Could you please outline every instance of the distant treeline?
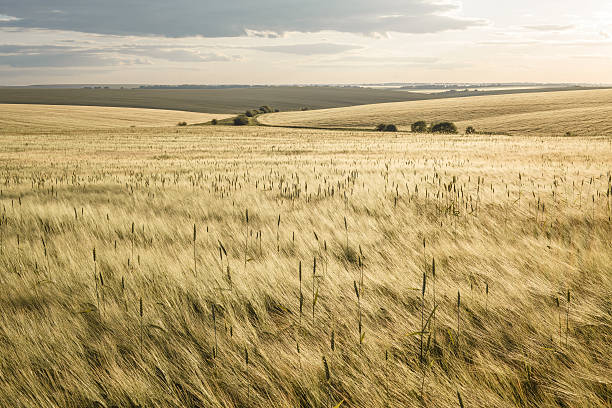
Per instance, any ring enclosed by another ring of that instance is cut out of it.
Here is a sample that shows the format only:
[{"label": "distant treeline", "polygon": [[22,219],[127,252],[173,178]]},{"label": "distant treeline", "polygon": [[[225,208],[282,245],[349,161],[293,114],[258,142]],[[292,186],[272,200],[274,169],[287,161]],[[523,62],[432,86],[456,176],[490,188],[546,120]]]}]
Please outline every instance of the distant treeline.
[{"label": "distant treeline", "polygon": [[265,88],[270,86],[264,85],[243,85],[239,84],[219,85],[191,85],[185,84],[183,85],[143,85],[137,88],[140,89],[221,89],[244,88]]},{"label": "distant treeline", "polygon": [[401,86],[400,89],[415,89],[413,90],[426,89],[428,90],[433,89],[444,90],[446,89],[451,90],[463,88],[490,88],[513,87],[559,87],[580,86],[576,84],[554,84],[532,83],[484,83],[486,84],[471,83],[457,84],[450,83],[446,84],[412,84]]}]

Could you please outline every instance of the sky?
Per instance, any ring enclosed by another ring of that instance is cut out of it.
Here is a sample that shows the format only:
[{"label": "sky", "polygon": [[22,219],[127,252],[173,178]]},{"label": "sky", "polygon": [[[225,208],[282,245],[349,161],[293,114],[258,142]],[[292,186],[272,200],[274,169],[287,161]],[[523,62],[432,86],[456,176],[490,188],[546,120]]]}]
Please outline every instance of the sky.
[{"label": "sky", "polygon": [[612,83],[612,0],[606,0],[287,0],[171,0],[0,0],[0,85],[91,83],[126,84],[324,84],[403,82],[533,82]]}]

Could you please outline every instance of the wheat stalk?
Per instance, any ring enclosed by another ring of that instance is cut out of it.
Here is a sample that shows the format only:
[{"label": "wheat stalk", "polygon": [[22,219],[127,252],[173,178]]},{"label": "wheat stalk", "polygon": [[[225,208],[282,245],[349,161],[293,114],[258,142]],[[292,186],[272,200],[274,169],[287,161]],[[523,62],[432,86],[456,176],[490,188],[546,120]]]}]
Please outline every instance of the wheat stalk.
[{"label": "wheat stalk", "polygon": [[92,251],[93,256],[94,272],[95,289],[96,293],[97,307],[98,313],[100,313],[100,301],[98,289],[98,279],[97,268],[96,257],[96,253],[95,246]]},{"label": "wheat stalk", "polygon": [[196,250],[196,244],[197,234],[196,225],[194,222],[193,229],[193,248],[194,268],[194,274],[197,275],[197,269]]},{"label": "wheat stalk", "polygon": [[143,355],[143,302],[142,297],[140,297],[139,302],[139,306],[140,326],[140,349],[141,359]]},{"label": "wheat stalk", "polygon": [[566,348],[568,343],[569,325],[569,311],[571,298],[570,291],[568,288],[567,293],[567,300],[566,319]]}]

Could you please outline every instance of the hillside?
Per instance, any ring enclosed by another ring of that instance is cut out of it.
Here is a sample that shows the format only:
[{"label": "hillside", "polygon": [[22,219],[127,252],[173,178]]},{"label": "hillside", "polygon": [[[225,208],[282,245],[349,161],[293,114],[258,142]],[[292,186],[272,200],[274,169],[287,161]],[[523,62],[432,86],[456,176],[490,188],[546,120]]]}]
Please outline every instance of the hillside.
[{"label": "hillside", "polygon": [[379,104],[303,112],[284,112],[264,115],[258,118],[260,123],[268,125],[281,126],[374,128],[378,123],[393,123],[398,125],[401,130],[409,130],[410,124],[418,120],[432,122],[446,120],[456,122],[460,128],[470,125],[475,126],[477,130],[495,133],[552,135],[562,135],[568,132],[579,135],[605,135],[612,134],[612,90],[603,89],[599,90],[580,90],[561,92],[477,96],[464,98]]},{"label": "hillside", "polygon": [[183,121],[189,124],[209,121],[214,118],[222,119],[232,115],[199,113],[167,110],[87,106],[32,105],[12,104],[0,104],[0,130],[13,130],[23,128],[49,129],[110,128],[136,126],[171,126]]},{"label": "hillside", "polygon": [[71,105],[92,106],[107,106],[179,110],[209,113],[238,113],[264,105],[268,105],[283,111],[300,111],[304,108],[313,109],[322,109],[370,104],[464,97],[478,95],[547,92],[573,88],[522,89],[469,92],[445,92],[430,94],[401,90],[346,87],[282,86],[268,87],[239,88],[227,89],[65,89],[19,88],[0,88],[0,103],[21,104]]}]

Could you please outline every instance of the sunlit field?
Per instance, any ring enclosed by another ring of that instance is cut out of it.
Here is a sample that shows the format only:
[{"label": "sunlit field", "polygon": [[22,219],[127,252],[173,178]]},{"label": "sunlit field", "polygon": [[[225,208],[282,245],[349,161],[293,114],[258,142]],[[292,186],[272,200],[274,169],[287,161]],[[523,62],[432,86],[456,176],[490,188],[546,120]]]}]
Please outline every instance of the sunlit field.
[{"label": "sunlit field", "polygon": [[450,121],[456,122],[461,132],[469,125],[481,132],[499,134],[541,136],[564,136],[568,133],[574,136],[612,136],[612,89],[597,89],[556,92],[550,92],[508,95],[491,95],[462,98],[450,98],[438,100],[385,103],[330,109],[313,110],[306,112],[285,112],[268,114],[257,118],[260,122],[268,125],[372,129],[379,123],[396,124],[400,130],[409,130],[412,123],[421,120],[429,122]]},{"label": "sunlit field", "polygon": [[612,402],[612,256],[611,189],[612,145],[609,137],[563,138],[487,136],[443,136],[225,126],[87,129],[57,125],[56,129],[4,125],[0,134],[0,345],[0,402],[6,407],[299,407],[609,407]]}]

